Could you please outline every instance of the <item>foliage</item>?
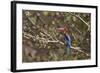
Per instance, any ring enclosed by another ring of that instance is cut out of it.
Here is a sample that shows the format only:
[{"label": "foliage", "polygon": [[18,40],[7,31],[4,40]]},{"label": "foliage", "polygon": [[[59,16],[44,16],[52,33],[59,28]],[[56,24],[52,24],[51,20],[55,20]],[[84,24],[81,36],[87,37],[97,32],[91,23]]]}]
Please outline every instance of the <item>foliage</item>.
[{"label": "foliage", "polygon": [[[41,11],[27,10],[23,10],[23,16],[22,21],[23,19],[22,31],[22,35],[23,43],[22,41],[23,47],[23,56],[22,58],[23,62],[34,62],[55,61],[72,60],[80,60],[89,59],[90,57],[90,53],[91,49],[90,44],[90,32],[91,18],[91,14],[89,13],[85,13],[67,12],[61,12],[45,11]],[[58,29],[56,28],[63,27],[65,25],[67,25],[68,26],[70,30],[70,34],[72,39],[72,46],[76,47],[80,47],[80,49],[78,50],[72,49],[72,52],[70,56],[68,56],[66,51],[65,49],[66,47],[64,39],[63,33],[62,33],[56,30]]]}]

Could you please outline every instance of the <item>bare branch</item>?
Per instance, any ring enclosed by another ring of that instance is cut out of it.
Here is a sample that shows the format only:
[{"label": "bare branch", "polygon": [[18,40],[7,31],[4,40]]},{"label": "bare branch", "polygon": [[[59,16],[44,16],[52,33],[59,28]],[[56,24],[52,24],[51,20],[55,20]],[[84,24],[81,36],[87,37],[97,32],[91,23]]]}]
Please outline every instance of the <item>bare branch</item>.
[{"label": "bare branch", "polygon": [[90,30],[90,25],[83,19],[78,15],[76,15],[72,13],[69,12],[69,14],[70,14],[76,17],[82,21],[82,22],[88,26],[88,30]]},{"label": "bare branch", "polygon": [[72,46],[71,48],[78,51],[79,52],[83,53],[87,56],[88,56],[90,55],[86,53],[79,48],[81,47],[74,47]]}]

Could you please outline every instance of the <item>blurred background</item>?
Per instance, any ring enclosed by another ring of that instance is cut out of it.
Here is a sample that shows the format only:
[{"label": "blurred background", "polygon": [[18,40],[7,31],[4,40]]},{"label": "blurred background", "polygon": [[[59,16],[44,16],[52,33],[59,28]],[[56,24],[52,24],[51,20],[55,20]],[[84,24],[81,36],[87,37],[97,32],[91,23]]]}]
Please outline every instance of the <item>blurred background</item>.
[{"label": "blurred background", "polygon": [[[89,59],[92,57],[90,56],[91,46],[90,48],[91,40],[90,42],[91,38],[90,39],[91,35],[91,15],[90,13],[86,13],[68,12],[61,12],[45,11],[41,11],[27,10],[23,10],[23,27],[22,31],[23,37],[23,52],[22,54],[23,62],[38,62],[51,61],[55,61],[72,60],[82,60]],[[71,40],[72,44],[70,44],[74,47],[78,47],[76,49],[72,49],[71,54],[69,57],[66,51],[67,46],[64,39],[64,33],[57,30],[57,28],[65,27],[66,25],[69,30],[69,32],[68,32],[70,36],[72,41]]]}]

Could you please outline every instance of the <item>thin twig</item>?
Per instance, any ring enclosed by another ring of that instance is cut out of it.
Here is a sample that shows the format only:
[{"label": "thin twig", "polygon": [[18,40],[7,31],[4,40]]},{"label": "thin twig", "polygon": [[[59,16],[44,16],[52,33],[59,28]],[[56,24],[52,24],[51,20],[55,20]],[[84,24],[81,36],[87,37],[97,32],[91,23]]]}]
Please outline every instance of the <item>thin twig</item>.
[{"label": "thin twig", "polygon": [[69,14],[70,14],[76,17],[82,21],[82,22],[88,26],[88,29],[90,29],[90,25],[82,18],[78,15],[76,15],[72,13],[69,12]]},{"label": "thin twig", "polygon": [[87,56],[88,56],[90,55],[86,53],[79,48],[81,47],[70,47],[73,49],[85,54]]}]

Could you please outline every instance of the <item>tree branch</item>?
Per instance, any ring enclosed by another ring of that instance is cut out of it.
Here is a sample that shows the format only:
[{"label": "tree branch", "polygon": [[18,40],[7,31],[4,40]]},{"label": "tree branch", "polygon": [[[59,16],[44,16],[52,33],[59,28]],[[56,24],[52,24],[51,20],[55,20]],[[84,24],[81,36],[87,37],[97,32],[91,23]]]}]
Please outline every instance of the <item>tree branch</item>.
[{"label": "tree branch", "polygon": [[85,54],[87,56],[88,56],[90,55],[86,53],[79,48],[81,47],[70,47],[73,49]]},{"label": "tree branch", "polygon": [[69,12],[69,14],[70,14],[76,17],[82,21],[82,22],[88,26],[88,30],[90,30],[90,25],[82,18],[78,15],[76,15],[74,14]]}]

